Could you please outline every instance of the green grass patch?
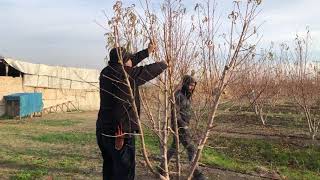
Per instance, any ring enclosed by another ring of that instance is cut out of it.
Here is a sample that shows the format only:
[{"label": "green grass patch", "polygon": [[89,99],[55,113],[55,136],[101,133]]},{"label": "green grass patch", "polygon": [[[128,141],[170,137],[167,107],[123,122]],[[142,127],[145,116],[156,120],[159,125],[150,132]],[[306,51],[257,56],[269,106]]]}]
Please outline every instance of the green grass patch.
[{"label": "green grass patch", "polygon": [[41,125],[46,126],[61,127],[68,126],[72,126],[78,124],[82,123],[81,122],[80,120],[73,120],[67,119],[65,120],[44,120],[38,121],[35,123]]},{"label": "green grass patch", "polygon": [[320,180],[320,173],[316,173],[308,170],[293,170],[287,167],[278,167],[278,169],[281,173],[282,175],[288,179],[293,180]]},{"label": "green grass patch", "polygon": [[52,149],[51,151],[47,149],[40,149],[28,148],[24,150],[22,151],[24,152],[19,152],[20,154],[24,153],[23,154],[34,156],[47,157],[49,157],[51,154]]},{"label": "green grass patch", "polygon": [[22,180],[47,179],[49,174],[54,179],[97,179],[101,178],[101,157],[96,143],[95,128],[95,119],[82,119],[83,115],[76,115],[62,114],[56,119],[51,119],[55,117],[50,116],[42,118],[29,119],[21,121],[17,120],[2,120],[0,124],[0,165],[0,179],[13,179]]},{"label": "green grass patch", "polygon": [[[144,138],[146,146],[149,151],[154,154],[159,154],[160,152],[159,144],[159,140],[157,136],[150,130],[146,129],[144,129]],[[141,141],[139,136],[137,136],[136,139],[136,146],[138,147],[142,147],[141,145]]]},{"label": "green grass patch", "polygon": [[48,170],[46,169],[40,169],[32,170],[26,169],[28,170],[24,170],[18,171],[16,175],[9,178],[12,180],[28,180],[39,179],[39,178],[48,174]]},{"label": "green grass patch", "polygon": [[232,170],[236,170],[240,172],[246,173],[254,171],[255,167],[256,166],[252,163],[248,162],[242,162],[236,161],[222,153],[216,151],[216,150],[208,148],[205,148],[203,152],[203,154],[201,158],[201,162],[208,165],[213,166],[223,167],[223,168]]},{"label": "green grass patch", "polygon": [[14,124],[6,124],[6,125],[0,128],[1,134],[21,134],[23,131],[18,125]]},{"label": "green grass patch", "polygon": [[64,143],[83,144],[92,143],[96,140],[95,135],[95,133],[89,133],[71,132],[57,132],[53,133],[49,133],[36,136],[32,137],[32,140],[49,143]]},{"label": "green grass patch", "polygon": [[78,156],[79,157],[64,157],[64,158],[60,160],[55,163],[57,168],[62,169],[65,171],[76,171],[79,167],[79,163],[84,159],[82,158]]},{"label": "green grass patch", "polygon": [[[62,172],[66,172],[71,173],[77,172],[81,163],[85,161],[82,154],[72,153],[63,152],[55,150],[46,150],[42,149],[38,150],[34,149],[27,149],[25,150],[19,150],[15,151],[11,150],[0,150],[0,158],[2,162],[8,165],[22,169],[17,175],[12,177],[14,179],[38,179],[37,177],[43,176],[43,167],[56,169]],[[30,169],[35,169],[40,171],[30,171]]]},{"label": "green grass patch", "polygon": [[24,158],[20,155],[15,153],[16,152],[11,152],[0,150],[0,154],[1,152],[0,157],[1,161],[3,161],[8,163],[12,163],[12,164],[21,162],[23,159]]},{"label": "green grass patch", "polygon": [[73,159],[77,161],[83,160],[83,159],[82,155],[76,152],[68,153],[70,152],[63,152],[58,149],[38,149],[30,148],[23,151],[19,152],[19,154],[24,154],[26,155],[39,157],[44,158],[50,158],[61,157],[71,159]]},{"label": "green grass patch", "polygon": [[[205,148],[200,161],[205,164],[210,166],[222,168],[244,173],[255,173],[259,167],[265,167],[271,171],[278,171],[281,175],[290,179],[320,179],[320,147],[309,147],[303,148],[277,141],[269,140],[236,139],[230,138],[218,138],[210,141],[211,146],[226,147],[221,149]],[[147,130],[145,133],[145,140],[147,148],[151,151],[152,154],[158,154],[160,151],[157,137]]]},{"label": "green grass patch", "polygon": [[24,150],[18,149],[20,150],[5,149],[7,150],[0,150],[0,159],[15,166],[24,166],[28,165],[35,166],[47,166],[49,162],[49,158],[51,157],[42,156],[38,154],[32,154],[30,150]]},{"label": "green grass patch", "polygon": [[[273,113],[267,113],[267,125],[274,125],[292,129],[293,128],[307,128],[308,126],[302,114],[293,114]],[[237,122],[238,124],[249,125],[261,125],[261,123],[260,119],[256,116],[254,112],[248,112],[242,111],[240,112],[220,112],[216,117],[216,121],[220,123],[233,123]]]},{"label": "green grass patch", "polygon": [[292,145],[288,144],[283,144],[278,142],[263,140],[233,139],[223,138],[219,138],[219,140],[215,140],[215,144],[219,146],[227,146],[227,148],[219,151],[225,154],[234,159],[245,161],[249,161],[261,163],[266,165],[287,166],[297,169],[306,169],[311,170],[316,172],[320,172],[320,147],[312,147],[304,148],[296,147]]},{"label": "green grass patch", "polygon": [[264,166],[270,169],[277,169],[282,173],[291,178],[298,179],[312,179],[311,177],[320,175],[320,147],[309,147],[303,148],[288,144],[270,140],[235,139],[231,138],[218,138],[210,142],[216,146],[223,147],[227,147],[222,149],[212,150],[205,149],[202,160],[207,164],[215,165],[234,170],[243,172],[245,170],[254,171],[254,166]]},{"label": "green grass patch", "polygon": [[230,102],[221,103],[219,104],[218,109],[218,110],[223,111],[228,111],[232,108],[238,108],[238,109],[240,108],[233,103],[234,102],[228,101]]}]

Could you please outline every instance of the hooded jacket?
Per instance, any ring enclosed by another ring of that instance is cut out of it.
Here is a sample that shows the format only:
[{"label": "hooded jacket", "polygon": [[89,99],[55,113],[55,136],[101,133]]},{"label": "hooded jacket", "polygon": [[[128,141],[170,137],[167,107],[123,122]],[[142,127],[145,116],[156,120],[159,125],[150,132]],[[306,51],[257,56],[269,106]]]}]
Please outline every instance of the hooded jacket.
[{"label": "hooded jacket", "polygon": [[182,80],[182,85],[181,89],[177,90],[175,93],[175,104],[176,112],[175,114],[173,110],[171,116],[171,122],[173,127],[174,127],[174,123],[175,115],[176,114],[177,119],[178,127],[184,127],[189,126],[190,121],[192,113],[191,102],[191,97],[193,93],[193,91],[191,92],[190,93],[189,86],[191,83],[196,83],[195,79],[191,76],[187,75],[185,75]]},{"label": "hooded jacket", "polygon": [[[134,114],[133,106],[130,102],[130,95],[128,86],[126,84],[125,75],[122,69],[122,65],[119,61],[121,58],[125,62],[129,57],[132,61],[132,67],[124,67],[127,74],[128,74],[131,87],[133,92],[136,105],[138,110],[138,114],[140,115],[140,97],[138,87],[153,79],[165,70],[168,66],[163,62],[158,62],[143,66],[134,67],[141,61],[149,56],[147,48],[135,54],[127,53],[124,48],[118,48],[118,50],[114,49],[110,50],[110,59],[108,63],[108,66],[103,69],[100,74],[100,108],[97,121],[97,130],[106,134],[114,135],[116,129],[120,124],[125,132],[131,133],[139,130],[137,119]],[[121,49],[122,58],[118,57],[118,54]]]}]

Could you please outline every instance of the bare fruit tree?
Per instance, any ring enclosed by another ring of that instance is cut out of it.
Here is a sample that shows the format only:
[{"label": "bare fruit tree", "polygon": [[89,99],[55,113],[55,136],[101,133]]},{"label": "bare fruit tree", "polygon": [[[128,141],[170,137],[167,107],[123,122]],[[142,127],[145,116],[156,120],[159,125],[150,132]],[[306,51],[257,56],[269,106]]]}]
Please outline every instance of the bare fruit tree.
[{"label": "bare fruit tree", "polygon": [[[142,99],[145,115],[143,120],[139,117],[132,92],[130,92],[132,106],[135,112],[141,134],[139,134],[142,146],[142,153],[147,166],[152,173],[156,174],[162,179],[170,179],[173,173],[178,179],[184,177],[190,180],[198,164],[202,153],[213,126],[217,109],[221,100],[221,96],[225,89],[238,75],[242,67],[249,63],[256,52],[255,46],[259,40],[257,33],[260,27],[254,24],[259,11],[260,0],[234,1],[230,13],[224,14],[223,22],[216,13],[217,5],[215,1],[208,0],[203,3],[196,3],[192,12],[188,11],[181,0],[163,0],[160,7],[152,7],[150,1],[140,1],[142,11],[138,11],[134,5],[125,8],[119,0],[114,6],[114,16],[108,19],[106,36],[108,42],[107,47],[112,48],[116,46],[126,46],[128,50],[135,51],[143,47],[148,40],[156,42],[158,49],[151,57],[156,61],[166,60],[168,67],[167,71],[156,81],[152,82],[152,86],[145,88]],[[178,145],[179,138],[175,108],[175,101],[174,94],[179,85],[180,78],[186,74],[191,74],[196,77],[203,88],[201,92],[203,96],[196,107],[200,110],[204,109],[210,114],[201,122],[205,122],[201,136],[197,140],[197,149],[192,161],[186,169],[182,169],[179,153],[177,153],[177,159],[175,169],[170,168],[167,158],[167,153],[169,137],[173,136],[177,142],[177,152],[181,152]],[[155,168],[154,162],[150,160],[150,153],[145,143],[145,132],[150,130],[159,141],[161,161],[164,165],[163,168],[164,174],[160,174]],[[128,87],[130,87],[128,75],[126,81]],[[175,125],[170,124],[170,119]]]},{"label": "bare fruit tree", "polygon": [[319,131],[320,120],[319,93],[320,86],[319,75],[319,70],[316,65],[312,63],[311,57],[309,53],[310,43],[311,40],[309,30],[308,31],[305,36],[297,36],[294,42],[295,44],[293,52],[290,53],[288,48],[287,50],[288,56],[287,66],[288,84],[287,82],[288,95],[286,95],[295,101],[300,108],[301,112],[304,114],[305,120],[308,126],[308,130],[311,137],[314,141]]},{"label": "bare fruit tree", "polygon": [[210,115],[203,133],[199,141],[197,150],[192,163],[189,168],[188,175],[188,179],[191,179],[193,173],[196,168],[202,152],[209,136],[214,123],[216,113],[224,90],[237,75],[239,68],[255,54],[255,48],[259,38],[256,36],[259,26],[256,26],[254,22],[259,12],[259,6],[262,2],[260,0],[254,1],[251,0],[247,1],[234,1],[232,10],[228,17],[230,25],[227,29],[227,33],[222,33],[222,37],[220,40],[219,38],[213,17],[215,4],[209,3],[212,1],[207,1],[206,6],[197,5],[196,8],[202,8],[201,12],[203,21],[199,25],[198,29],[200,34],[202,45],[201,47],[203,60],[203,75],[205,83],[207,83],[208,90],[207,94],[209,103],[205,103],[209,105]]},{"label": "bare fruit tree", "polygon": [[268,107],[273,106],[276,102],[280,94],[282,78],[281,77],[282,72],[280,66],[281,62],[279,58],[275,58],[275,53],[272,52],[272,47],[268,50],[264,50],[258,54],[253,56],[251,60],[247,61],[241,68],[240,73],[238,73],[238,76],[235,81],[230,84],[230,88],[232,91],[232,93],[239,102],[244,101],[244,104],[249,104],[249,107],[253,107],[253,110],[257,118],[263,125],[267,125],[267,121],[268,113],[264,110]]}]

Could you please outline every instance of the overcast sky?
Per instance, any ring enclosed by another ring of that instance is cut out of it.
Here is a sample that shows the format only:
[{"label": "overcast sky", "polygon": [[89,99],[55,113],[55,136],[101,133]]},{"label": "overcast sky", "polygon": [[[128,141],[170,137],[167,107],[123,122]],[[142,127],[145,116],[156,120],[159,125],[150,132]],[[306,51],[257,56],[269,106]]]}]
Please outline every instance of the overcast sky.
[{"label": "overcast sky", "polygon": [[[47,64],[101,69],[104,65],[104,58],[107,53],[105,49],[104,30],[93,21],[104,23],[105,18],[101,11],[112,12],[112,6],[115,0],[0,0],[0,55],[31,62]],[[266,22],[262,26],[263,38],[262,43],[267,44],[272,41],[277,42],[285,41],[290,42],[294,38],[296,33],[301,33],[305,32],[306,25],[310,27],[312,39],[313,55],[320,55],[320,15],[319,10],[320,4],[320,0],[263,0],[262,9],[259,19]],[[217,0],[218,4],[218,8],[227,9],[232,0]],[[193,4],[198,1],[186,0],[187,7],[193,8]],[[135,3],[139,6],[139,0],[122,1],[127,4]]]}]

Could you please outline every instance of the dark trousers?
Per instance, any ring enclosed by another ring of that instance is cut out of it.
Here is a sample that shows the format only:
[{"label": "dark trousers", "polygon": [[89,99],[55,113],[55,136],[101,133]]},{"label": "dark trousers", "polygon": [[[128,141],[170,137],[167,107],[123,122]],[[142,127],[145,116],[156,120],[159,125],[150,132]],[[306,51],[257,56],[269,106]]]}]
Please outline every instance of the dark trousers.
[{"label": "dark trousers", "polygon": [[[192,137],[190,132],[189,129],[179,128],[178,133],[179,131],[179,141],[184,147],[187,151],[188,160],[190,161],[192,160],[195,153],[195,148],[193,144],[192,143]],[[176,143],[176,139],[177,138],[173,137],[173,141],[170,148],[169,149],[167,153],[167,158],[169,163],[170,161],[171,157],[177,153]],[[202,174],[200,170],[197,168],[196,168],[194,173],[194,177],[196,177]]]},{"label": "dark trousers", "polygon": [[[179,131],[179,140],[182,145],[186,148],[189,161],[191,161],[195,152],[195,148],[193,144],[192,143],[192,139],[190,131],[187,129],[180,128]],[[168,151],[167,156],[168,162],[172,157],[172,156],[176,154],[176,139],[177,138],[173,137],[173,141],[171,145],[171,146]]]},{"label": "dark trousers", "polygon": [[115,147],[115,138],[103,136],[100,132],[96,131],[97,142],[99,147],[102,154],[103,160],[103,180],[134,180],[135,174],[135,138],[133,137],[129,138],[125,138],[124,145],[122,149],[120,150],[116,150]]}]

